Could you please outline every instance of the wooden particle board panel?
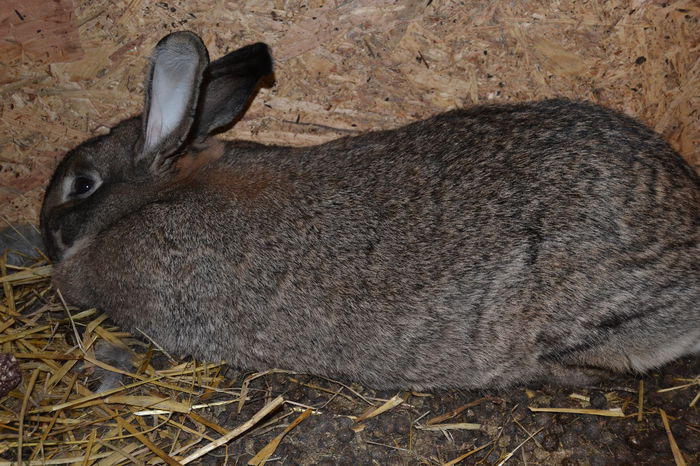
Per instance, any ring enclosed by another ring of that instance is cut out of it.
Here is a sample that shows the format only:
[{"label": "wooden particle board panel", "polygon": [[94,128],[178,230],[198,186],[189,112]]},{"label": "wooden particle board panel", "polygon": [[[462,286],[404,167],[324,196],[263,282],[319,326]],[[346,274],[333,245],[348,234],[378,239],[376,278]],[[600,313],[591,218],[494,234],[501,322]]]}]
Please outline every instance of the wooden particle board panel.
[{"label": "wooden particle board panel", "polygon": [[[7,221],[36,222],[43,188],[62,153],[82,140],[102,133],[120,119],[139,113],[142,104],[143,78],[151,49],[160,38],[173,30],[190,29],[201,35],[213,59],[250,42],[263,41],[270,45],[275,59],[275,86],[262,89],[242,121],[222,137],[251,139],[263,143],[305,145],[367,130],[391,128],[456,107],[493,102],[514,102],[558,96],[595,101],[639,119],[658,131],[694,166],[700,169],[700,6],[695,0],[659,1],[632,0],[550,1],[401,1],[379,0],[324,1],[198,0],[152,1],[142,0],[4,0],[11,5],[0,13],[0,212]],[[30,33],[41,23],[42,37]]]}]

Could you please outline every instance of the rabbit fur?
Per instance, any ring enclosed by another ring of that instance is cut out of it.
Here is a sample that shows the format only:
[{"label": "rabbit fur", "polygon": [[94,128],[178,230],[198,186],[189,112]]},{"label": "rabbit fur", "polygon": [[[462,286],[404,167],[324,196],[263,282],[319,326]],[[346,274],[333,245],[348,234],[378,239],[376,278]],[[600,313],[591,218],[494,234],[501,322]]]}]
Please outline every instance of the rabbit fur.
[{"label": "rabbit fur", "polygon": [[592,104],[562,100],[481,106],[449,112],[393,130],[366,133],[310,147],[294,148],[215,139],[209,134],[239,118],[262,78],[273,71],[267,46],[255,43],[209,64],[205,47],[194,33],[176,32],[159,41],[151,61],[143,115],[123,121],[107,135],[91,139],[69,152],[56,171],[45,196],[40,225],[48,252],[56,264],[52,280],[72,304],[99,307],[127,330],[144,333],[172,352],[258,370],[275,367],[350,380],[378,388],[497,387],[545,378],[572,383],[587,382],[585,370],[644,371],[700,349],[700,181],[695,171],[655,133],[626,116]]}]

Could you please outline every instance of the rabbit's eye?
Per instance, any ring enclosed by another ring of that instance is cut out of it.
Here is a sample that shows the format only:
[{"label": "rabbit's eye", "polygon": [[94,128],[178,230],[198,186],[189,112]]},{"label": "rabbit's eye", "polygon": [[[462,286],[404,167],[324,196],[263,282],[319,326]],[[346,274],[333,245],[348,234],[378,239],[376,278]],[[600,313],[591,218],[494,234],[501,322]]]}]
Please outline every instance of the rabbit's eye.
[{"label": "rabbit's eye", "polygon": [[82,176],[77,176],[74,181],[72,190],[74,195],[82,195],[87,193],[92,189],[94,185],[94,181],[88,177]]}]

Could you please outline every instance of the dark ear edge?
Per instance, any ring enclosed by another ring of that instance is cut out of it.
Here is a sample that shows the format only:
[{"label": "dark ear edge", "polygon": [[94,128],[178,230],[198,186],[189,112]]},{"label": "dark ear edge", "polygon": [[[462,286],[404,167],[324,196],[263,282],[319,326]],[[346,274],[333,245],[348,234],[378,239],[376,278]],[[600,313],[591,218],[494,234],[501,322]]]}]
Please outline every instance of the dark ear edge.
[{"label": "dark ear edge", "polygon": [[273,61],[268,46],[263,43],[256,43],[241,48],[222,57],[213,62],[205,69],[195,125],[194,136],[195,141],[201,141],[214,131],[232,123],[246,108],[249,101],[254,94],[261,79],[266,76],[271,74],[273,70]]}]

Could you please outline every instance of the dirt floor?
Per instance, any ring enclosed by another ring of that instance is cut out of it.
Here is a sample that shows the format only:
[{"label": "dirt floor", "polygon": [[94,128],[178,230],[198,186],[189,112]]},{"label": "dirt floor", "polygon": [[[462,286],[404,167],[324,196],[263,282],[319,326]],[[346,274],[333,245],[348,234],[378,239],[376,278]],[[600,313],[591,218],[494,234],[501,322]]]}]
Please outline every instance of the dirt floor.
[{"label": "dirt floor", "polygon": [[[689,406],[698,391],[697,379],[694,387],[658,393],[659,389],[682,385],[684,378],[691,379],[700,373],[700,358],[688,358],[642,378],[632,376],[611,378],[594,387],[570,388],[547,385],[515,388],[502,391],[469,392],[451,391],[410,395],[403,404],[374,418],[358,423],[349,418],[365,411],[367,404],[346,390],[340,392],[349,397],[333,395],[342,387],[334,383],[313,377],[276,374],[257,380],[254,386],[259,401],[249,403],[240,414],[224,411],[216,415],[222,425],[233,426],[246,419],[263,405],[264,399],[283,394],[286,399],[316,408],[318,412],[302,422],[284,438],[274,455],[278,464],[444,464],[480,447],[485,447],[458,464],[499,464],[512,454],[507,464],[574,465],[655,465],[674,464],[674,458],[659,410],[663,409],[667,414],[673,435],[687,464],[698,464],[700,460],[700,410]],[[282,431],[287,422],[282,421],[266,431],[256,432],[229,445],[227,458],[223,449],[208,457],[209,464],[245,464],[259,450]],[[621,408],[626,417],[614,418],[591,415],[532,412],[529,407],[590,408],[603,410]],[[440,425],[468,423],[482,424],[479,430],[447,429],[428,430],[438,416]],[[390,399],[395,392],[380,392],[352,387],[366,398]],[[644,404],[641,419],[638,419],[638,389],[640,380],[644,380]]]}]

